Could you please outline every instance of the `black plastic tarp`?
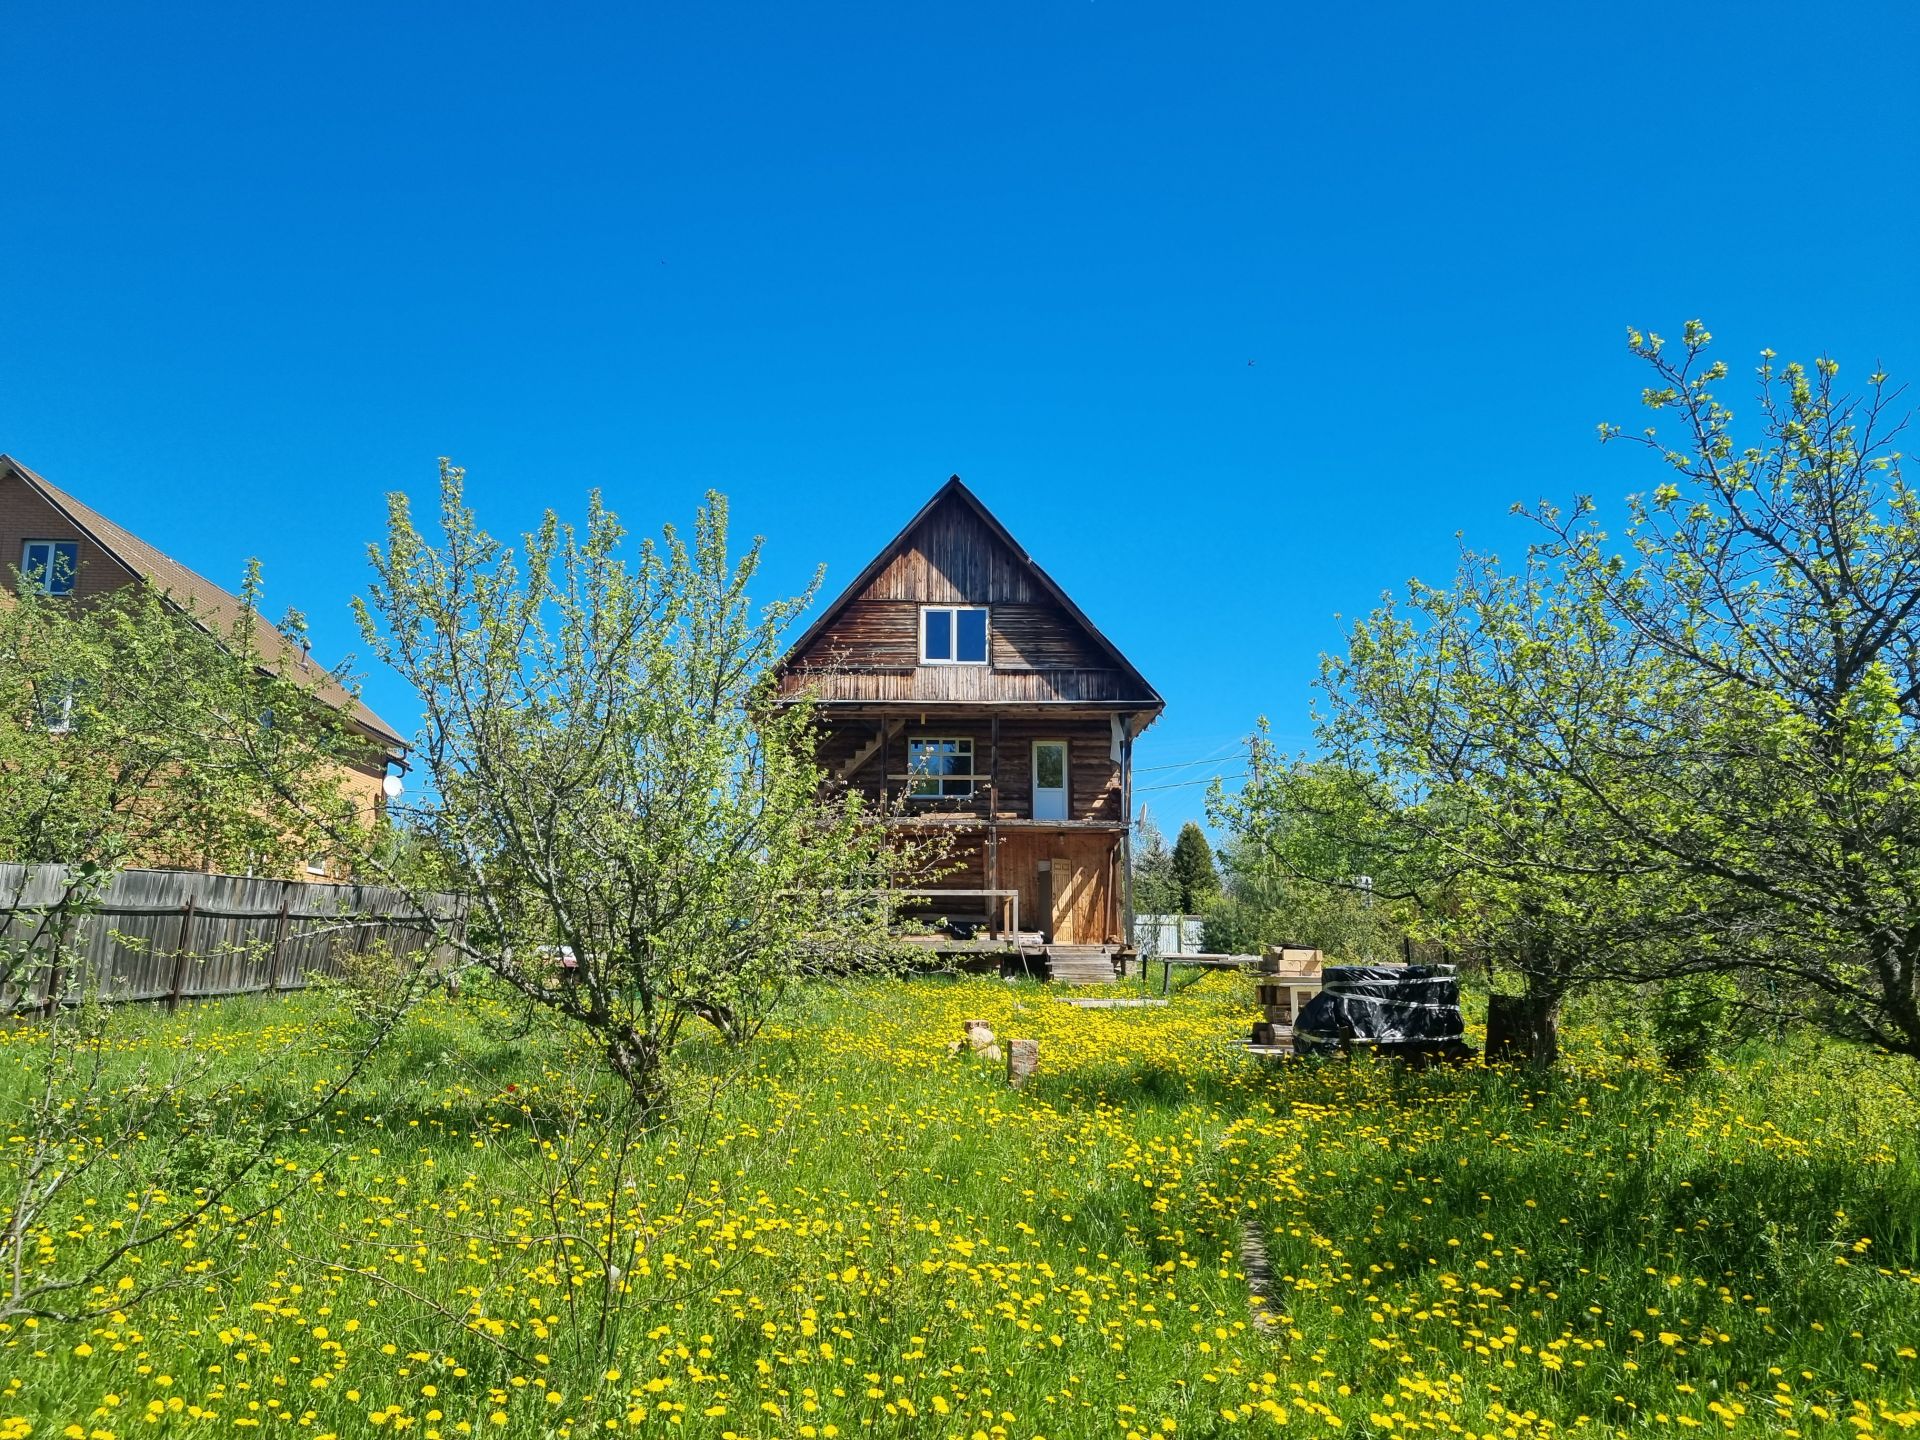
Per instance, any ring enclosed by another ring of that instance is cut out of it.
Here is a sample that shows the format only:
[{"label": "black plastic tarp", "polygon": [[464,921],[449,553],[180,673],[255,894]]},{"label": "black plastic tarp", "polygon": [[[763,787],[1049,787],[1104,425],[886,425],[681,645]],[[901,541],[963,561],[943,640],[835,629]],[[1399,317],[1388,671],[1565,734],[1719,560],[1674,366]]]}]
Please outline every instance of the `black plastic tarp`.
[{"label": "black plastic tarp", "polygon": [[1439,1051],[1464,1047],[1464,1032],[1457,972],[1453,966],[1335,966],[1324,969],[1321,992],[1302,1008],[1293,1025],[1294,1048],[1297,1054],[1329,1053],[1347,1046],[1362,1046],[1388,1052],[1399,1050]]}]

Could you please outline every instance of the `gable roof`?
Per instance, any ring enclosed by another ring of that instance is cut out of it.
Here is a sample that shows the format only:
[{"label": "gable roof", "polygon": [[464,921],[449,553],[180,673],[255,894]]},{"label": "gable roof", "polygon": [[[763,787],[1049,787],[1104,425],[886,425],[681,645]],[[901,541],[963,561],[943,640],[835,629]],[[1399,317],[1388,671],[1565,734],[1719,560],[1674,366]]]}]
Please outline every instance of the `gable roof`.
[{"label": "gable roof", "polygon": [[952,499],[966,506],[986,528],[1022,565],[1041,590],[1062,609],[1112,662],[1115,669],[1136,687],[1141,697],[1139,708],[1156,711],[1165,707],[1160,694],[1088,617],[956,474],[949,478],[787,650],[774,669],[784,670],[830,628],[837,617],[872,584],[889,563],[904,550],[916,530],[944,503]]},{"label": "gable roof", "polygon": [[[130,575],[147,581],[209,631],[237,624],[245,611],[241,600],[65,492],[10,456],[0,453],[0,474],[11,473],[20,479]],[[264,663],[277,674],[288,665],[304,671],[320,699],[347,716],[397,760],[404,754],[408,743],[362,701],[310,660],[305,650],[261,617],[255,616],[255,636]]]}]

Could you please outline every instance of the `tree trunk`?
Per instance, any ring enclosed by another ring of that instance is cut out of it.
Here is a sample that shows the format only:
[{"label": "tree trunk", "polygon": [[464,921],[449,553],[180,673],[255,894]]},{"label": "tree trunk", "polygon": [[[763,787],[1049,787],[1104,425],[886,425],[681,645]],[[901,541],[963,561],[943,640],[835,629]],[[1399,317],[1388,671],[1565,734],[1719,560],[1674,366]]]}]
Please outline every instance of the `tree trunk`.
[{"label": "tree trunk", "polygon": [[663,1056],[656,1038],[641,1033],[632,1026],[621,1026],[607,1034],[604,1048],[610,1067],[626,1084],[634,1101],[643,1113],[651,1115],[664,1110],[668,1099],[663,1070]]},{"label": "tree trunk", "polygon": [[1522,1059],[1536,1068],[1551,1068],[1558,1059],[1558,1014],[1562,997],[1558,991],[1530,986],[1527,992],[1519,996],[1496,994],[1490,996],[1487,1027],[1487,1057],[1489,1061]]},{"label": "tree trunk", "polygon": [[729,1044],[739,1044],[747,1037],[738,1017],[729,1007],[713,1002],[698,1001],[688,1004],[691,1012],[717,1029]]}]

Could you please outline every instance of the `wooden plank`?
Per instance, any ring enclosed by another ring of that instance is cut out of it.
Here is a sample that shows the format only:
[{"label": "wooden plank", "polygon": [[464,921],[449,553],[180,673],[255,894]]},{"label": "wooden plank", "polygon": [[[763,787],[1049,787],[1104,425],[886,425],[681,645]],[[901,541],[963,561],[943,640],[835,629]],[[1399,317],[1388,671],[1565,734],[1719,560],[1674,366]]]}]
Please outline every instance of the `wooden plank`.
[{"label": "wooden plank", "polygon": [[[113,875],[79,913],[69,947],[75,958],[67,980],[50,988],[55,997],[71,989],[106,1001],[164,1001],[176,1007],[182,999],[296,988],[306,971],[333,967],[332,946],[328,937],[302,928],[336,924],[343,917],[358,916],[363,934],[390,934],[403,954],[428,954],[432,930],[399,890],[375,886],[295,884],[276,879],[130,869]],[[64,867],[0,865],[0,936],[15,945],[27,944],[72,883]],[[0,1010],[45,1002],[46,992],[29,997],[12,990],[0,995]],[[463,907],[453,896],[432,897],[433,912],[457,922]]]},{"label": "wooden plank", "polygon": [[289,987],[283,978],[282,962],[290,919],[291,902],[290,895],[283,897],[273,936],[270,955],[270,965],[274,990],[284,990]]},{"label": "wooden plank", "polygon": [[183,904],[179,938],[176,946],[175,963],[167,1009],[176,1010],[182,994],[186,968],[192,955],[191,936],[196,899],[195,895],[189,894]]}]

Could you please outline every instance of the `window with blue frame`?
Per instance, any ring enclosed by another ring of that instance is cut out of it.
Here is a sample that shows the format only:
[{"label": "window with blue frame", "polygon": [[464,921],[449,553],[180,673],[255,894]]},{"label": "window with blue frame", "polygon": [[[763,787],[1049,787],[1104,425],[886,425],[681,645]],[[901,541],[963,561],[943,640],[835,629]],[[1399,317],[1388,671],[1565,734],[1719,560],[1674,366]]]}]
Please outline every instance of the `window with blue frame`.
[{"label": "window with blue frame", "polygon": [[921,661],[930,664],[986,664],[988,660],[988,611],[986,607],[923,607],[921,614]]},{"label": "window with blue frame", "polygon": [[28,540],[24,542],[20,569],[21,583],[24,588],[49,596],[64,596],[72,593],[77,576],[78,560],[77,542],[58,540]]}]

